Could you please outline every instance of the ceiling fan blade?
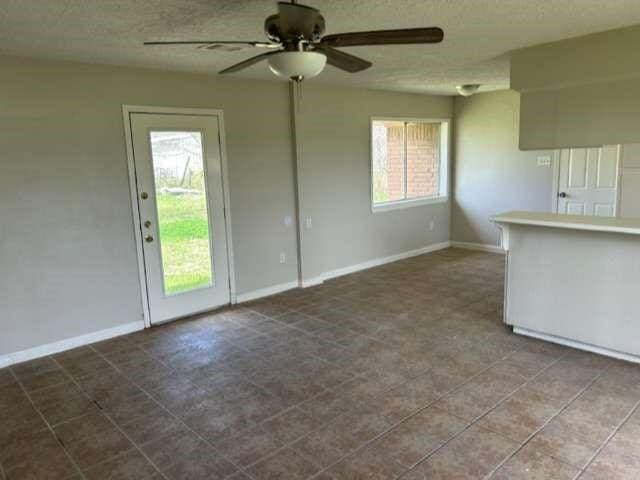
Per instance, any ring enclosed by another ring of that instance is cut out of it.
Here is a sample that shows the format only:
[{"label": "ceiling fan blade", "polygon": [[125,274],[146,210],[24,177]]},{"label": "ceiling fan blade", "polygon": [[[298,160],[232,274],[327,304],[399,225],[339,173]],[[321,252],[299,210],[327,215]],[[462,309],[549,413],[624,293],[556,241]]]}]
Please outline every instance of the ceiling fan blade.
[{"label": "ceiling fan blade", "polygon": [[267,59],[270,56],[280,52],[278,51],[274,52],[269,52],[258,55],[238,63],[218,72],[219,74],[223,74],[232,73],[236,72]]},{"label": "ceiling fan blade", "polygon": [[268,42],[252,41],[225,41],[204,40],[200,41],[162,41],[144,42],[144,46],[175,45],[246,45],[261,48],[279,48],[281,44]]},{"label": "ceiling fan blade", "polygon": [[299,4],[286,2],[278,2],[278,16],[280,28],[280,32],[286,37],[292,36],[297,37],[302,37],[310,40],[323,33],[319,29],[324,30],[324,20],[317,9],[307,6]]},{"label": "ceiling fan blade", "polygon": [[321,45],[319,50],[325,54],[327,58],[327,63],[335,67],[351,73],[355,73],[366,69],[372,66],[372,63],[359,57],[335,49],[325,45]]},{"label": "ceiling fan blade", "polygon": [[328,35],[322,38],[321,42],[326,45],[333,47],[340,47],[374,45],[411,44],[421,44],[438,43],[442,41],[444,34],[443,30],[437,27],[430,27],[428,28],[420,28],[389,30],[358,32],[344,33]]}]

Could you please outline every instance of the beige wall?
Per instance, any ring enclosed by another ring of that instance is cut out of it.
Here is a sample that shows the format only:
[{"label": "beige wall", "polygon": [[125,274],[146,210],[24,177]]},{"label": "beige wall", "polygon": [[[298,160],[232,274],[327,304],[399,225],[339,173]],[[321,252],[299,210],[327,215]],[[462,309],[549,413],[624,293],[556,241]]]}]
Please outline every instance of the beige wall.
[{"label": "beige wall", "polygon": [[619,216],[635,218],[640,218],[640,144],[630,144],[622,145],[621,150],[619,186],[618,187],[620,191],[619,198],[620,203],[619,208]]},{"label": "beige wall", "polygon": [[550,211],[553,176],[552,167],[537,167],[537,157],[551,152],[533,151],[523,152],[518,149],[519,94],[513,90],[473,95],[467,98],[459,97],[455,99],[454,187],[453,196],[451,239],[455,241],[494,245],[499,245],[499,231],[489,220],[490,216],[510,210]]},{"label": "beige wall", "polygon": [[[553,161],[557,161],[552,150],[520,150],[518,144],[520,96],[516,91],[511,91],[477,94],[468,98],[457,97],[454,102],[455,133],[454,138],[454,181],[451,230],[451,240],[486,245],[498,245],[500,237],[498,229],[488,219],[493,215],[511,210],[552,211],[553,167],[537,166],[538,156],[551,156]],[[624,144],[621,149],[620,204],[619,216],[640,217],[640,144]]]},{"label": "beige wall", "polygon": [[513,52],[511,56],[511,87],[521,92],[520,149],[527,150],[545,148],[598,147],[605,145],[623,145],[620,170],[618,215],[628,217],[640,217],[640,174],[635,162],[639,149],[633,145],[640,142],[640,49],[635,47],[640,43],[640,25],[527,48]]},{"label": "beige wall", "polygon": [[[370,159],[370,116],[397,117],[450,118],[452,114],[452,99],[448,97],[437,97],[323,86],[309,82],[303,86],[302,99],[297,116],[297,131],[299,159],[300,198],[302,218],[312,217],[313,228],[302,230],[303,278],[308,281],[331,271],[375,259],[405,252],[449,240],[450,203],[444,203],[376,213],[371,212]],[[428,230],[431,219],[434,223],[434,231]]]},{"label": "beige wall", "polygon": [[545,148],[593,147],[610,144],[636,143],[640,141],[640,78],[618,80],[601,83],[522,93],[520,137],[520,148],[525,150]]},{"label": "beige wall", "polygon": [[[233,242],[238,294],[246,293],[298,280],[295,227],[283,225],[284,216],[295,214],[293,166],[294,162],[288,84],[280,81],[260,82],[151,70],[0,57],[0,155],[2,168],[0,176],[0,302],[0,355],[142,320],[142,311],[129,189],[122,114],[122,104],[211,108],[224,109],[229,169]],[[449,239],[449,204],[372,214],[370,209],[369,116],[451,116],[451,98],[322,87],[309,82],[304,86],[299,136],[303,214],[313,218],[313,229],[304,232],[305,278]],[[286,252],[287,264],[279,264],[279,252]],[[434,220],[435,231],[428,231],[428,221]]]},{"label": "beige wall", "polygon": [[527,149],[583,147],[640,142],[640,49],[636,47],[640,42],[640,26],[634,26],[531,47],[511,52],[511,88],[522,93],[520,137],[520,148]]},{"label": "beige wall", "polygon": [[511,52],[511,71],[510,80],[511,88],[521,92],[560,88],[612,81],[627,78],[640,77],[640,49],[634,47],[640,42],[640,26],[632,26],[524,48]]},{"label": "beige wall", "polygon": [[[0,301],[0,355],[141,320],[142,314],[121,109],[122,104],[212,108],[225,110],[237,293],[242,294],[298,280],[296,228],[284,226],[283,217],[295,214],[294,154],[287,82],[260,82],[150,70],[0,57],[0,154],[2,170],[0,176]],[[302,100],[295,116],[301,219],[311,218],[313,227],[302,229],[302,280],[315,281],[331,272],[450,240],[497,245],[499,233],[487,219],[492,215],[509,209],[550,210],[551,204],[552,168],[536,166],[537,153],[518,150],[519,95],[512,91],[482,94],[467,98],[437,97],[325,86],[309,82],[303,85]],[[455,118],[455,167],[451,201],[372,214],[370,200],[370,117]],[[634,176],[625,177],[631,186],[637,175],[636,154],[626,167]],[[286,252],[287,264],[279,264],[279,252]]]},{"label": "beige wall", "polygon": [[296,259],[295,228],[283,226],[283,216],[294,214],[292,163],[287,84],[283,82],[257,82],[148,70],[5,58],[0,58],[0,154],[2,169],[0,175],[0,288],[1,322],[0,355],[11,352],[140,320],[142,312],[131,211],[121,105],[126,104],[219,108],[225,111],[230,184],[232,224],[238,293],[297,280],[296,261],[279,265],[279,252],[286,252],[288,259]]}]

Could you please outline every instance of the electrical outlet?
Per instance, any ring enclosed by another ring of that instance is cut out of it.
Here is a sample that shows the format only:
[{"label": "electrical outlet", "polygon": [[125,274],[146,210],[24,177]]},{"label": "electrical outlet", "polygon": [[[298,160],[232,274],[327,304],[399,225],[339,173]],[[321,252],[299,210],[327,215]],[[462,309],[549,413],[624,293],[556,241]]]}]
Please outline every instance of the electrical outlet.
[{"label": "electrical outlet", "polygon": [[281,252],[280,255],[280,262],[281,264],[285,264],[286,262],[286,254],[283,252]]},{"label": "electrical outlet", "polygon": [[305,224],[307,229],[311,229],[313,226],[312,219],[311,217],[307,217],[305,221]]},{"label": "electrical outlet", "polygon": [[431,221],[430,219],[428,226],[430,231],[434,231],[435,229],[435,223],[433,219]]},{"label": "electrical outlet", "polygon": [[543,155],[545,156],[538,156],[537,159],[537,165],[540,166],[550,166],[551,164],[551,156],[547,155]]}]

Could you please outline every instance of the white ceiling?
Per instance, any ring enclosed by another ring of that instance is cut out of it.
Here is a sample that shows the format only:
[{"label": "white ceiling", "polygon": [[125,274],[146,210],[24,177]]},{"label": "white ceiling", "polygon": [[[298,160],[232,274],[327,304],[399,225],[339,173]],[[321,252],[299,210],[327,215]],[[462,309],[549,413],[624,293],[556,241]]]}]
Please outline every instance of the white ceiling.
[{"label": "white ceiling", "polygon": [[[357,74],[348,74],[328,66],[320,76],[310,81],[390,90],[446,94],[454,94],[456,84],[481,83],[483,90],[503,89],[509,86],[508,52],[517,48],[640,23],[640,0],[482,0],[307,0],[302,2],[320,9],[327,22],[327,33],[351,31],[431,26],[441,26],[445,31],[445,41],[439,45],[354,47],[345,50],[373,61],[374,67]],[[275,13],[275,1],[267,0],[0,0],[0,53],[5,54],[211,73],[258,53],[250,48],[232,52],[200,50],[194,47],[142,47],[142,41],[163,39],[264,40],[262,27],[265,16]],[[236,75],[241,77],[274,79],[264,62]]]}]

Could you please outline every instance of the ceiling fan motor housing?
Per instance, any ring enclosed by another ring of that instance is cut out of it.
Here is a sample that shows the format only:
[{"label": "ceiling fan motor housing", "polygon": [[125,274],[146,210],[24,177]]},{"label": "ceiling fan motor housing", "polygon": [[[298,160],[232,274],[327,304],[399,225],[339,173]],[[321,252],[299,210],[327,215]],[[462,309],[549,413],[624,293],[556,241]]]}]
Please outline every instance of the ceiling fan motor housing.
[{"label": "ceiling fan motor housing", "polygon": [[325,30],[325,21],[323,17],[317,9],[299,4],[293,4],[285,2],[279,2],[279,13],[270,16],[265,20],[264,29],[267,37],[274,42],[283,43],[285,46],[289,44],[296,44],[301,41],[312,42],[316,42],[320,40]]}]

